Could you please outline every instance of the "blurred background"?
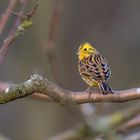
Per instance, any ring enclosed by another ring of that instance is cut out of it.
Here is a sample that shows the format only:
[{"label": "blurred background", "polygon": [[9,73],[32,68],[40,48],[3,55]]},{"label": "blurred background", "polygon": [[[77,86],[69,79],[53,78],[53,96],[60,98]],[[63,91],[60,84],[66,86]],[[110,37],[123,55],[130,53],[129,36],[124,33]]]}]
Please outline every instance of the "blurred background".
[{"label": "blurred background", "polygon": [[[88,87],[83,81],[79,75],[77,65],[78,60],[76,54],[78,47],[83,41],[87,41],[94,45],[106,58],[112,70],[112,75],[109,82],[114,90],[122,90],[137,87],[140,85],[139,79],[140,63],[139,64],[140,56],[140,1],[136,0],[105,0],[107,1],[99,0],[41,0],[39,3],[39,7],[33,19],[33,26],[24,33],[24,35],[17,39],[9,48],[0,66],[0,82],[20,83],[30,78],[31,74],[41,74],[62,87],[68,89],[75,91],[80,91],[84,90]],[[2,135],[8,139],[13,140],[47,140],[48,138],[67,130],[74,128],[78,124],[85,121],[85,117],[80,105],[78,106],[73,105],[70,110],[66,107],[59,106],[58,104],[30,97],[26,97],[26,98],[14,101],[0,106],[0,135]],[[16,0],[13,11],[17,12],[23,9],[24,13],[30,12],[38,1],[28,0]],[[105,104],[106,108],[101,111],[99,115],[107,115],[124,108],[132,106],[136,101],[118,104]],[[4,30],[0,35],[0,46],[1,46],[15,23],[16,17],[10,14],[9,20],[6,23]],[[5,12],[11,0],[0,0],[0,21]],[[93,108],[99,107],[103,108],[104,104],[93,104]]]}]

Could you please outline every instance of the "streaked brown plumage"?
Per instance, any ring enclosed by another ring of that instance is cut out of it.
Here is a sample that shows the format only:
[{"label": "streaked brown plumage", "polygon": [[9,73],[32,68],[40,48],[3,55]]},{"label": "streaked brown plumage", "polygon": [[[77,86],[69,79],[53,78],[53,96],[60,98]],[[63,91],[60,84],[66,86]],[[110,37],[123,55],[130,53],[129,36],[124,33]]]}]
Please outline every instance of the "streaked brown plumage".
[{"label": "streaked brown plumage", "polygon": [[107,62],[105,58],[92,46],[88,43],[83,43],[79,48],[78,52],[79,58],[78,66],[79,72],[82,78],[90,87],[95,86],[99,86],[103,94],[113,93],[110,87],[107,82],[111,74],[111,71]]}]

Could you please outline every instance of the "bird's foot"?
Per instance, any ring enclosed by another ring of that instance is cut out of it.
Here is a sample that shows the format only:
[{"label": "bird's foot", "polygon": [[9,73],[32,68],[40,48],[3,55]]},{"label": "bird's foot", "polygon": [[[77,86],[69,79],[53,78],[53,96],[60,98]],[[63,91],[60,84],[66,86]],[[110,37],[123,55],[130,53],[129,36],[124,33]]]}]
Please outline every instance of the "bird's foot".
[{"label": "bird's foot", "polygon": [[92,90],[91,92],[90,87],[88,87],[85,91],[85,92],[92,93]]},{"label": "bird's foot", "polygon": [[112,91],[108,93],[113,94],[114,94],[114,91]]},{"label": "bird's foot", "polygon": [[91,97],[92,91],[91,92],[90,87],[89,87],[84,91],[89,93],[89,99]]}]

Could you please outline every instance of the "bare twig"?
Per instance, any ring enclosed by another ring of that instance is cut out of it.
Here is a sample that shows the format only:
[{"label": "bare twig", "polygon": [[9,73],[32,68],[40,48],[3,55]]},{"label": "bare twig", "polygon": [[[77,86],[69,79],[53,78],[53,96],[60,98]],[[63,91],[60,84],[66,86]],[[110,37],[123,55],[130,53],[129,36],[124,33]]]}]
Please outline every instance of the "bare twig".
[{"label": "bare twig", "polygon": [[36,4],[32,11],[31,12],[26,14],[27,15],[22,15],[21,13],[17,13],[12,11],[12,14],[16,16],[17,17],[18,17],[22,20],[28,19],[28,20],[32,18],[32,16],[34,16],[37,9],[39,5],[40,4]]},{"label": "bare twig", "polygon": [[0,103],[6,103],[12,100],[19,98],[35,93],[39,93],[45,95],[46,95],[52,99],[56,102],[62,105],[66,105],[68,102],[72,102],[76,104],[90,103],[103,102],[113,102],[117,103],[130,101],[140,99],[140,88],[131,89],[122,91],[114,91],[114,94],[109,94],[105,96],[99,93],[92,93],[89,99],[89,95],[91,93],[85,92],[75,92],[68,90],[64,89],[42,77],[42,76],[37,75],[33,75],[30,80],[29,80],[23,83],[25,84],[14,85],[6,89],[5,90],[5,91],[0,94]]},{"label": "bare twig", "polygon": [[139,115],[134,118],[130,120],[124,124],[119,127],[118,132],[124,133],[125,132],[130,129],[138,127],[140,127],[140,115]]},{"label": "bare twig", "polygon": [[10,0],[5,12],[2,16],[1,20],[0,21],[0,35],[1,35],[9,18],[11,14],[10,10],[11,11],[13,11],[15,4],[16,6],[16,1],[18,0]]},{"label": "bare twig", "polygon": [[58,2],[57,0],[53,11],[52,18],[50,23],[50,27],[48,37],[48,41],[50,41],[54,42],[57,32],[59,23],[61,16],[63,1],[64,0],[58,0]]},{"label": "bare twig", "polygon": [[47,42],[46,40],[43,44],[43,48],[44,48],[48,58],[52,73],[54,79],[57,81],[58,70],[59,68],[57,63],[56,62],[56,54],[55,49],[54,47],[56,38],[59,25],[62,13],[63,0],[57,0],[54,6],[54,8],[52,14],[52,18],[51,18],[49,30],[48,35]]},{"label": "bare twig", "polygon": [[[4,56],[7,51],[7,50],[12,43],[20,36],[21,36],[26,29],[32,25],[32,23],[31,19],[33,15],[34,15],[36,10],[38,6],[38,4],[36,4],[36,5],[32,11],[32,12],[25,14],[27,15],[19,16],[20,20],[21,18],[21,22],[20,24],[16,30],[17,31],[13,31],[13,34],[7,37],[7,39],[5,39],[2,46],[0,50],[0,65],[3,60]],[[13,13],[17,16],[18,16],[18,13]]]},{"label": "bare twig", "polygon": [[[20,24],[21,22],[21,18],[18,16],[17,15],[14,23],[8,34],[7,38],[15,33],[15,32],[17,28]],[[28,0],[22,0],[24,1],[19,1],[19,2],[21,6],[21,7],[18,13],[19,15],[23,15],[24,12],[28,4]],[[11,11],[9,12],[13,13],[15,12]]]}]

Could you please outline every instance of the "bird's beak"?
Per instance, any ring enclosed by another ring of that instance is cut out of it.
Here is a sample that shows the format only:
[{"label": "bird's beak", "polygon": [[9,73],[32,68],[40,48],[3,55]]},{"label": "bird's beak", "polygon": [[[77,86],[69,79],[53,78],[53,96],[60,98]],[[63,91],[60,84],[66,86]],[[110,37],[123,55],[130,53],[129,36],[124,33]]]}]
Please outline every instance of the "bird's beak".
[{"label": "bird's beak", "polygon": [[79,52],[75,53],[78,55],[81,53]]}]

